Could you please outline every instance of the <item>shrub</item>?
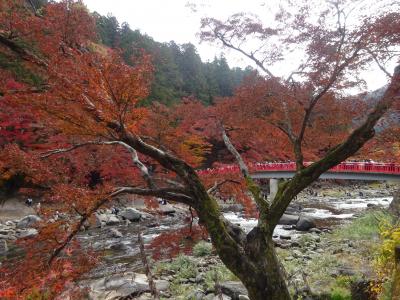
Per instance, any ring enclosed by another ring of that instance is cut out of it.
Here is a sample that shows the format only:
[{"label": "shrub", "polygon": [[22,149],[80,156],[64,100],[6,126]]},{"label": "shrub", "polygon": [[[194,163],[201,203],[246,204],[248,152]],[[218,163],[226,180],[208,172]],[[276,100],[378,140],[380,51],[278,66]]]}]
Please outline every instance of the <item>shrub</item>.
[{"label": "shrub", "polygon": [[196,257],[202,257],[211,255],[212,251],[212,244],[204,241],[200,241],[200,242],[196,244],[193,248],[193,255]]},{"label": "shrub", "polygon": [[387,213],[379,211],[375,211],[373,212],[369,212],[358,218],[353,220],[352,222],[336,230],[333,234],[338,238],[344,239],[359,240],[365,240],[378,239],[380,234],[380,229],[382,222],[386,223],[391,221],[391,216]]},{"label": "shrub", "polygon": [[204,277],[205,285],[207,289],[213,290],[215,287],[216,282],[233,281],[237,281],[239,280],[226,266],[221,264],[216,266],[207,272],[206,272]]},{"label": "shrub", "polygon": [[336,287],[332,289],[330,297],[331,300],[350,300],[352,299],[350,291],[347,289],[339,287]]}]

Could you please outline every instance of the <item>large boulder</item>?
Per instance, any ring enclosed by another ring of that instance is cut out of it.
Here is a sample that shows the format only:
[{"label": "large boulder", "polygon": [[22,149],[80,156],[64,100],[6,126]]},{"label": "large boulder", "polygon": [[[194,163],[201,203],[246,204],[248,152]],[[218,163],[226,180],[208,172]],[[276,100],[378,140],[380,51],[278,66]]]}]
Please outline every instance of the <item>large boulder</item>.
[{"label": "large boulder", "polygon": [[300,217],[296,224],[296,230],[303,231],[307,231],[311,229],[316,227],[315,223],[313,219],[308,217],[302,217],[304,216]]},{"label": "large boulder", "polygon": [[297,215],[300,214],[300,213],[303,208],[301,205],[295,203],[291,203],[287,208],[285,212],[287,214],[293,215]]},{"label": "large boulder", "polygon": [[175,213],[176,211],[176,210],[172,205],[168,204],[164,205],[160,205],[158,209],[160,212],[161,213],[165,215],[170,215]]},{"label": "large boulder", "polygon": [[283,214],[278,223],[278,224],[283,225],[296,225],[299,219],[299,216],[297,215]]},{"label": "large boulder", "polygon": [[23,218],[18,222],[16,227],[19,229],[22,229],[31,227],[36,223],[42,220],[39,216],[33,215],[28,215]]},{"label": "large boulder", "polygon": [[[121,299],[127,297],[134,297],[150,291],[150,290],[147,278],[145,274],[133,273],[129,272],[122,275],[115,275],[110,277],[97,280],[90,285],[91,291],[91,295],[92,299],[103,300],[112,300]],[[163,291],[169,288],[169,282],[164,280],[155,280],[157,291]]]},{"label": "large boulder", "polygon": [[117,225],[121,222],[120,221],[117,216],[113,215],[109,215],[106,221],[106,225]]},{"label": "large boulder", "polygon": [[118,214],[123,218],[133,222],[134,221],[139,221],[141,218],[141,213],[137,210],[133,208],[127,208]]},{"label": "large boulder", "polygon": [[94,226],[97,228],[99,228],[105,225],[108,219],[107,215],[106,214],[96,213],[95,216],[95,222]]},{"label": "large boulder", "polygon": [[225,294],[230,297],[234,300],[238,300],[240,295],[248,295],[248,292],[244,285],[239,281],[227,281],[219,284],[219,287],[222,293]]}]

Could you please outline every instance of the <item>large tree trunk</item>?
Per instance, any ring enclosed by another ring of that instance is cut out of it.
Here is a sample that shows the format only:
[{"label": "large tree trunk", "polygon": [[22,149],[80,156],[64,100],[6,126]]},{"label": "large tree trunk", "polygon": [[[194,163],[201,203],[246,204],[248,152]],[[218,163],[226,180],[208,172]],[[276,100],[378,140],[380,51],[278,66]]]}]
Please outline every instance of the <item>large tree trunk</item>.
[{"label": "large tree trunk", "polygon": [[259,228],[256,228],[251,234],[246,247],[247,258],[249,259],[253,267],[253,270],[236,270],[236,274],[242,281],[248,290],[250,299],[255,300],[267,299],[286,300],[290,299],[289,293],[284,276],[284,273],[278,260],[275,250],[273,241],[271,236],[265,237]]},{"label": "large tree trunk", "polygon": [[[177,201],[189,205],[195,209],[198,214],[200,223],[204,224],[222,261],[243,283],[247,289],[251,300],[289,300],[290,296],[280,265],[276,256],[272,239],[272,233],[279,220],[294,197],[314,181],[318,179],[320,175],[356,153],[364,144],[374,136],[374,127],[377,122],[397,98],[400,90],[400,67],[396,69],[391,83],[384,95],[363,123],[342,143],[333,148],[324,158],[307,167],[298,169],[295,176],[291,180],[279,184],[278,192],[270,204],[262,197],[260,188],[256,185],[248,174],[248,170],[240,156],[234,148],[225,134],[223,138],[229,149],[236,156],[248,188],[254,198],[259,210],[258,224],[251,232],[246,235],[241,228],[236,226],[229,222],[222,216],[217,202],[208,192],[193,168],[178,158],[166,152],[147,144],[133,134],[122,129],[121,140],[139,152],[154,159],[165,168],[174,172],[180,177],[185,188],[168,194],[169,198],[177,197]],[[147,195],[159,196],[158,190],[149,189]],[[111,123],[110,128],[121,130],[118,124]]]},{"label": "large tree trunk", "polygon": [[285,280],[284,274],[276,254],[272,237],[272,233],[266,234],[258,225],[246,236],[241,228],[226,221],[220,212],[216,200],[205,194],[205,199],[201,203],[207,205],[198,207],[198,211],[201,223],[205,224],[220,258],[225,265],[240,279],[247,289],[251,300],[291,300]]}]

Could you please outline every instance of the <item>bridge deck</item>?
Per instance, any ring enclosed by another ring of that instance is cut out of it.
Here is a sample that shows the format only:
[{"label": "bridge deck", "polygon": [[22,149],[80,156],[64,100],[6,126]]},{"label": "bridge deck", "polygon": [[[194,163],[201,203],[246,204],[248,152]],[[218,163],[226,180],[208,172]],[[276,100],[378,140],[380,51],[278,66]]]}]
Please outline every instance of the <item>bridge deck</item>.
[{"label": "bridge deck", "polygon": [[[320,178],[325,179],[344,179],[367,180],[400,180],[400,165],[391,163],[357,162],[343,162],[321,175]],[[253,178],[290,178],[294,176],[296,169],[296,165],[293,161],[288,163],[260,163],[250,164],[249,168]],[[226,165],[218,168],[203,170],[199,171],[199,174],[223,174],[239,172],[239,167],[236,165]],[[312,164],[312,162],[306,162],[305,165],[308,166]]]}]

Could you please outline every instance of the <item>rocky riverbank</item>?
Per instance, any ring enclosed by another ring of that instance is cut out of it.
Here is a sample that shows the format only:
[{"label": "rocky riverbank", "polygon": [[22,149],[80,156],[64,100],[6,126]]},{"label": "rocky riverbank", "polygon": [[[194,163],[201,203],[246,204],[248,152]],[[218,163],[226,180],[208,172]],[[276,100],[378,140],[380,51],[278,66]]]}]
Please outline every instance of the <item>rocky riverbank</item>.
[{"label": "rocky riverbank", "polygon": [[[366,238],[363,234],[362,239],[346,234],[339,234],[336,228],[360,220],[359,216],[368,211],[377,211],[388,206],[392,198],[394,186],[383,184],[369,184],[344,186],[327,183],[321,186],[315,186],[299,195],[283,216],[274,234],[274,239],[287,274],[287,279],[294,294],[312,295],[325,295],[335,289],[349,291],[348,283],[364,278],[372,279],[371,262],[366,261],[376,240],[376,230]],[[137,235],[140,230],[145,244],[149,244],[155,237],[165,232],[173,231],[185,226],[189,214],[187,210],[178,205],[160,205],[160,209],[155,213],[150,213],[136,207],[130,207],[128,203],[124,205],[99,211],[95,217],[95,222],[85,225],[78,237],[82,244],[102,253],[104,257],[101,263],[85,277],[81,284],[92,289],[87,298],[92,299],[121,299],[126,296],[132,299],[151,299],[147,279],[143,272]],[[178,258],[169,262],[155,263],[154,268],[157,287],[163,298],[180,299],[221,299],[218,295],[222,293],[224,299],[246,299],[246,291],[231,273],[222,264],[212,251],[210,244],[204,243],[198,247],[206,254]],[[18,219],[0,222],[0,257],[10,256],[14,239],[28,237],[37,234],[34,224],[40,219],[34,214]],[[246,218],[240,205],[225,203],[222,207],[225,217],[248,231],[256,225],[256,220]],[[336,283],[345,280],[346,289]]]},{"label": "rocky riverbank", "polygon": [[[335,228],[342,224],[351,224],[366,212],[378,211],[388,206],[391,200],[392,188],[380,185],[362,185],[364,186],[346,188],[335,186],[316,188],[318,194],[311,196],[306,193],[301,194],[288,210],[276,230],[274,237],[278,249],[278,253],[285,267],[292,292],[301,295],[311,294],[323,297],[332,292],[343,293],[350,293],[350,281],[354,282],[372,278],[371,262],[364,259],[371,257],[369,252],[378,237],[376,230],[370,235],[359,238],[346,234],[341,234]],[[154,268],[156,282],[161,285],[160,292],[163,298],[180,299],[220,299],[219,292],[224,299],[247,299],[245,290],[232,273],[227,270],[211,250],[204,256],[181,256],[169,262],[155,263]],[[108,239],[106,243],[98,243],[117,249],[109,244],[122,243],[130,246],[131,254],[116,256],[114,252],[110,257],[115,273],[101,272],[96,274],[97,279],[88,283],[93,290],[92,299],[117,299],[116,292],[120,297],[131,295],[132,299],[151,299],[148,285],[137,284],[134,278],[144,279],[143,274],[124,273],[120,271],[142,272],[142,266],[138,259],[139,253],[137,246],[131,242],[136,240],[134,235],[129,236],[135,225],[131,224],[118,240]],[[224,216],[248,231],[256,224],[256,220],[246,218],[239,205],[223,204]],[[160,233],[159,227],[166,231],[183,226],[182,218],[184,211],[177,217],[172,214],[161,220],[159,225],[144,233],[147,242]],[[108,280],[113,280],[117,277],[119,283],[128,288],[124,290],[113,290],[113,298],[104,298],[116,285],[108,284]],[[107,270],[105,265],[97,269]],[[107,231],[107,227],[98,230]]]}]

